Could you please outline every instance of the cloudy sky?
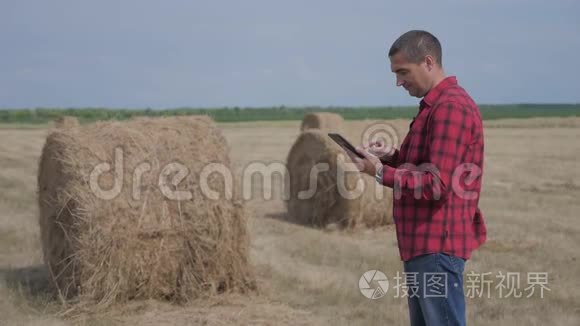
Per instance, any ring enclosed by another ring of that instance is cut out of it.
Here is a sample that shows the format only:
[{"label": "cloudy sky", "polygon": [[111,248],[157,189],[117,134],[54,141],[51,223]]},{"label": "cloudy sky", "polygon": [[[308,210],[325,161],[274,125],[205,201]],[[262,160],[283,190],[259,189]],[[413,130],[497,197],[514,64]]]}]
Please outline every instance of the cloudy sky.
[{"label": "cloudy sky", "polygon": [[580,49],[580,1],[542,1],[528,0],[455,1],[319,0],[301,1],[251,0],[240,1],[108,0],[90,1],[0,0],[0,108],[31,107],[110,107],[153,108],[242,106],[415,105],[417,101],[395,85],[386,54],[391,43],[401,34],[411,29],[425,29],[435,34],[442,42],[444,66],[448,74],[455,75],[478,103],[580,102],[580,72],[578,56]]}]

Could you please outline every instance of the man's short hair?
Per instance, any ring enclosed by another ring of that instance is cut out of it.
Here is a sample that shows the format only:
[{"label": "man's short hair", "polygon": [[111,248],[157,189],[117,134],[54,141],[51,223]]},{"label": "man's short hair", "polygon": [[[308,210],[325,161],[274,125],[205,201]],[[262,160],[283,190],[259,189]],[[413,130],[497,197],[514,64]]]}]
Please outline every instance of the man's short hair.
[{"label": "man's short hair", "polygon": [[398,38],[392,45],[388,54],[390,57],[400,52],[404,53],[405,57],[412,63],[419,63],[428,55],[432,56],[441,67],[442,65],[442,51],[440,42],[435,36],[428,32],[421,30],[412,30],[405,33]]}]

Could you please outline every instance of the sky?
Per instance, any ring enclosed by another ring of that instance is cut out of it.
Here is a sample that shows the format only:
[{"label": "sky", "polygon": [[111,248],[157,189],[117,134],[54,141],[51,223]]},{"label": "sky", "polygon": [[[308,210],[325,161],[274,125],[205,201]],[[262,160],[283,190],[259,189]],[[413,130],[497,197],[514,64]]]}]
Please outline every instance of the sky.
[{"label": "sky", "polygon": [[579,61],[580,45],[580,1],[556,0],[552,1],[518,0],[459,1],[315,0],[306,1],[248,0],[243,1],[111,0],[88,1],[80,0],[0,0],[0,108],[57,107],[170,108],[180,107],[363,106],[416,105],[419,101],[395,85],[395,76],[390,70],[387,51],[398,36],[411,29],[423,29],[432,33],[442,42],[444,67],[447,75],[454,75],[478,104],[524,103],[580,103]]}]

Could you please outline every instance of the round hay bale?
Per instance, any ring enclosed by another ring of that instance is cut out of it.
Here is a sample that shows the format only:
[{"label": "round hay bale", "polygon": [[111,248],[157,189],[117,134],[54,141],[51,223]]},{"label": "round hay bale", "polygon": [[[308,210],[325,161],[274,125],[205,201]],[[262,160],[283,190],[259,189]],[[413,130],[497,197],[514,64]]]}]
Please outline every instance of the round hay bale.
[{"label": "round hay bale", "polygon": [[[200,171],[210,162],[230,167],[229,148],[221,132],[209,117],[175,117],[167,118],[99,122],[79,128],[56,130],[48,136],[41,157],[38,177],[41,238],[45,263],[61,295],[67,298],[78,296],[79,300],[104,305],[135,298],[163,298],[178,302],[225,291],[245,292],[256,288],[254,273],[248,259],[249,242],[244,208],[236,195],[228,197],[223,175],[212,173],[206,180],[209,188],[219,194],[219,198],[207,198],[200,185]],[[179,171],[172,169],[179,164],[186,167],[188,174],[181,176]],[[176,192],[190,192],[190,197]]]},{"label": "round hay bale", "polygon": [[68,116],[61,116],[54,120],[54,124],[55,128],[61,129],[64,128],[73,128],[79,126],[79,122],[77,118],[76,117]]},{"label": "round hay bale", "polygon": [[338,131],[342,130],[343,120],[342,116],[338,114],[326,112],[318,112],[316,113],[309,113],[305,115],[302,121],[301,130],[303,132],[310,129],[319,129],[327,131]]},{"label": "round hay bale", "polygon": [[340,147],[328,137],[325,132],[318,130],[308,130],[300,135],[292,147],[288,155],[287,162],[288,173],[285,180],[289,185],[290,192],[286,202],[289,220],[296,223],[323,228],[331,224],[335,224],[341,228],[353,228],[358,226],[373,227],[392,223],[392,191],[385,187],[378,185],[373,178],[359,173]]}]

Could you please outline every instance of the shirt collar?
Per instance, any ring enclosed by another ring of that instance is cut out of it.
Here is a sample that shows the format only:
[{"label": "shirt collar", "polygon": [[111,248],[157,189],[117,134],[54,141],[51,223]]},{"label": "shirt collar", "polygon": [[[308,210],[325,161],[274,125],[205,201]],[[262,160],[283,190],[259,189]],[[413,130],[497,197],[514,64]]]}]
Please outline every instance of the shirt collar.
[{"label": "shirt collar", "polygon": [[420,102],[420,110],[428,106],[431,107],[436,101],[444,90],[452,86],[457,85],[457,81],[455,76],[449,76],[444,79],[440,82],[428,92]]}]

